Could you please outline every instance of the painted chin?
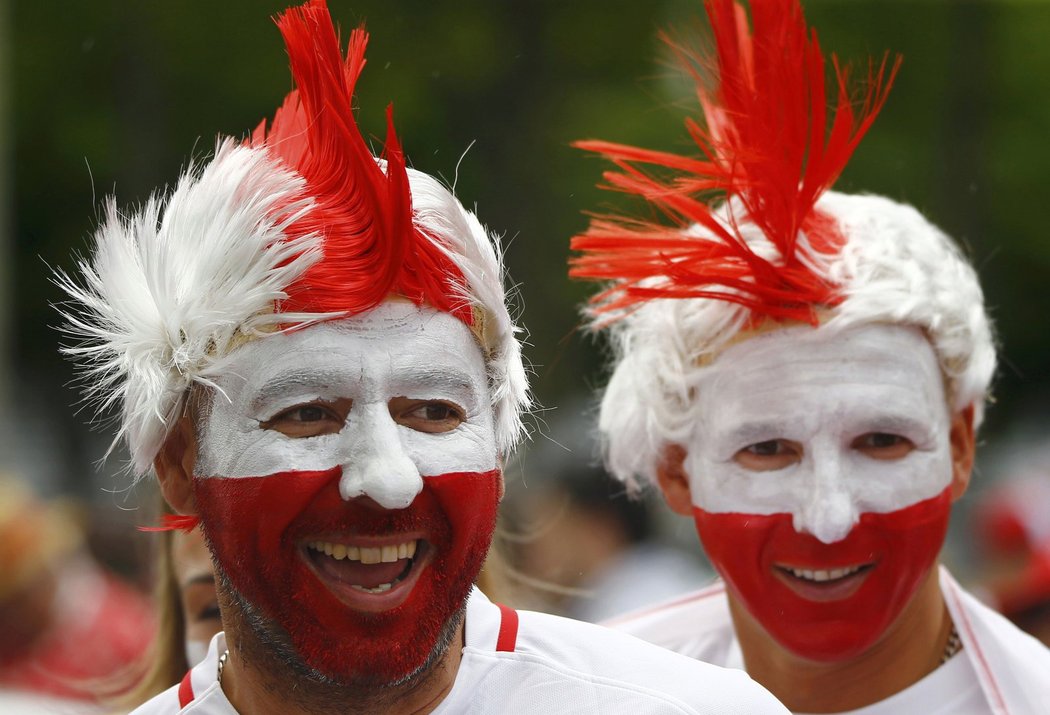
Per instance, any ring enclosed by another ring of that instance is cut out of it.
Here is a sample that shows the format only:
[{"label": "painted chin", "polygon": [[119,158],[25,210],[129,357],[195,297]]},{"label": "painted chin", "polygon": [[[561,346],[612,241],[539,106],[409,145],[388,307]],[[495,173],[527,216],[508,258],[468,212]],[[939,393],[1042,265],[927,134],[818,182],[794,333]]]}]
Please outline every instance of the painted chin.
[{"label": "painted chin", "polygon": [[423,573],[431,565],[436,549],[420,532],[379,538],[361,538],[333,536],[313,538],[301,542],[298,550],[299,558],[329,592],[340,602],[352,610],[364,613],[381,613],[398,607],[408,599]]},{"label": "painted chin", "polygon": [[875,561],[836,567],[808,568],[795,565],[775,564],[771,569],[773,576],[799,598],[809,601],[824,603],[846,600],[855,595],[872,574],[878,565]]}]

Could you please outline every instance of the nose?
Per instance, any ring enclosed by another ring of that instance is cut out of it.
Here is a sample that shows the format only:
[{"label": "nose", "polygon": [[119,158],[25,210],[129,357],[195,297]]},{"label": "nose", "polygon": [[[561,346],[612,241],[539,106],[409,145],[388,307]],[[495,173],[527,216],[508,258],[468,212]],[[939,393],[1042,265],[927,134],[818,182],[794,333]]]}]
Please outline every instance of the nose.
[{"label": "nose", "polygon": [[401,509],[410,505],[423,486],[422,478],[416,466],[405,453],[398,431],[398,427],[391,417],[386,404],[354,404],[347,425],[344,429],[347,439],[342,451],[342,473],[339,484],[340,495],[346,500],[366,495],[386,509]]},{"label": "nose", "polygon": [[859,515],[853,496],[848,487],[848,481],[843,471],[842,462],[835,449],[815,449],[808,458],[810,468],[805,476],[800,503],[794,514],[793,524],[796,531],[810,533],[823,543],[830,544],[843,540],[859,521]]}]

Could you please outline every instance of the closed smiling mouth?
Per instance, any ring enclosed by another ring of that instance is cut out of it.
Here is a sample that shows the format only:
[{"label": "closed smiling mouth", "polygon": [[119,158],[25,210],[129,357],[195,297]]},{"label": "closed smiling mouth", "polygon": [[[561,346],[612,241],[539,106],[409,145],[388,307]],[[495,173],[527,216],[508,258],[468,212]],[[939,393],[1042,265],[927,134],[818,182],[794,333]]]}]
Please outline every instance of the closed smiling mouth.
[{"label": "closed smiling mouth", "polygon": [[301,554],[308,566],[330,591],[343,603],[353,609],[368,612],[382,612],[398,606],[407,598],[420,575],[433,558],[434,548],[420,535],[404,534],[385,537],[331,537],[307,539],[301,542]]}]

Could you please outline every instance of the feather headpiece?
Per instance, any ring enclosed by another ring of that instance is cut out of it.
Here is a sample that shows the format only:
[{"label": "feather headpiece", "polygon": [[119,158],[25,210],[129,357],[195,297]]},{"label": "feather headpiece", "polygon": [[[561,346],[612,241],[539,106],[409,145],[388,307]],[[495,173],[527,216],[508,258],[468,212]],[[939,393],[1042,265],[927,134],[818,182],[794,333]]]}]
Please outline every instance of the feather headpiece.
[{"label": "feather headpiece", "polygon": [[192,384],[212,385],[226,355],[244,340],[367,311],[394,294],[451,313],[473,329],[486,356],[492,387],[498,444],[509,451],[522,432],[520,413],[530,402],[515,326],[506,307],[500,248],[470,212],[433,178],[407,168],[388,107],[386,141],[381,158],[373,157],[357,126],[351,103],[369,35],[362,29],[352,31],[345,59],[324,0],[313,0],[283,13],[276,21],[286,43],[296,85],[267,127],[264,120],[244,143],[220,138],[214,158],[201,168],[189,166],[168,198],[152,197],[140,211],[126,218],[111,199],[91,257],[79,263],[81,283],[58,271],[57,282],[73,300],[62,309],[68,333],[78,341],[64,351],[81,364],[88,395],[101,411],[113,405],[123,409],[115,443],[126,440],[137,475],[147,473]]},{"label": "feather headpiece", "polygon": [[351,107],[354,87],[364,65],[368,35],[362,28],[352,31],[345,61],[341,55],[338,38],[324,0],[314,0],[307,5],[287,10],[276,21],[285,41],[297,90],[288,95],[267,132],[265,120],[253,132],[249,145],[263,147],[304,178],[316,207],[293,226],[293,232],[324,235],[323,258],[288,289],[288,297],[280,304],[280,311],[360,313],[377,305],[393,293],[456,315],[469,325],[473,322],[469,301],[455,298],[454,284],[462,284],[462,276],[445,251],[413,223],[412,200],[404,157],[393,127],[391,106],[387,107],[387,131],[381,167],[368,148],[356,124]]},{"label": "feather headpiece", "polygon": [[[813,266],[821,264],[821,255],[837,252],[845,242],[834,218],[816,209],[817,200],[834,183],[883,104],[899,64],[884,58],[877,68],[871,65],[859,109],[850,84],[850,70],[832,57],[837,91],[834,110],[829,117],[824,60],[815,32],[807,29],[798,0],[767,0],[751,3],[751,26],[743,6],[731,0],[709,0],[704,4],[714,33],[715,57],[696,57],[664,37],[694,75],[705,124],[687,119],[687,129],[703,156],[692,158],[600,141],[580,141],[576,146],[606,156],[620,168],[604,175],[610,187],[640,196],[673,222],[671,226],[625,217],[595,218],[586,232],[572,239],[571,247],[583,254],[571,259],[570,276],[616,281],[592,300],[594,312],[613,318],[641,302],[655,298],[714,298],[749,307],[753,316],[816,322],[813,307],[837,303],[837,288]],[[746,240],[744,223],[756,227],[774,248],[772,255],[762,255]],[[709,88],[704,69],[717,67],[716,86]],[[671,173],[671,178],[659,177],[645,166]]]},{"label": "feather headpiece", "polygon": [[951,410],[974,406],[974,425],[979,425],[996,361],[992,332],[976,273],[949,238],[912,207],[873,195],[848,195],[829,190],[884,103],[901,61],[870,63],[864,90],[853,93],[849,68],[832,58],[834,82],[830,93],[825,85],[826,66],[815,33],[806,27],[798,0],[752,0],[749,19],[742,5],[731,0],[708,0],[705,5],[713,32],[715,55],[696,57],[672,42],[673,49],[695,78],[704,122],[687,121],[687,127],[701,154],[695,158],[596,141],[578,143],[612,160],[619,169],[604,174],[611,187],[642,198],[671,225],[623,217],[598,217],[571,245],[581,254],[571,260],[572,276],[612,282],[592,300],[588,310],[595,327],[607,328],[617,362],[603,396],[599,423],[609,471],[632,488],[655,479],[669,444],[687,444],[697,427],[698,380],[724,347],[767,320],[809,322],[824,331],[871,323],[905,324],[921,329],[933,346],[947,383]]}]

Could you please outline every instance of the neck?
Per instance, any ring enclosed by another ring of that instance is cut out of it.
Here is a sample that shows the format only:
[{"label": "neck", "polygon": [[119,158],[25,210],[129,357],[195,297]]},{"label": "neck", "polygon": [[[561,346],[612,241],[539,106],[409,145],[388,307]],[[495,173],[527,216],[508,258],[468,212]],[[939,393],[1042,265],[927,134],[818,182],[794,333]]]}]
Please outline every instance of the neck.
[{"label": "neck", "polygon": [[879,702],[917,682],[939,666],[952,623],[939,586],[938,569],[934,566],[911,601],[879,641],[862,654],[848,661],[820,662],[805,659],[788,651],[778,644],[730,593],[729,602],[731,615],[749,675],[766,688],[792,712],[833,713],[852,710]]},{"label": "neck", "polygon": [[403,682],[392,685],[366,685],[335,683],[316,675],[305,674],[306,666],[291,668],[279,654],[261,640],[245,621],[243,612],[235,606],[229,608],[223,603],[223,619],[229,656],[223,670],[221,685],[226,696],[237,712],[264,715],[319,715],[335,712],[352,714],[382,712],[397,715],[424,715],[436,709],[451,690],[457,674],[464,645],[464,626],[462,618],[456,619],[450,645],[426,667]]}]

